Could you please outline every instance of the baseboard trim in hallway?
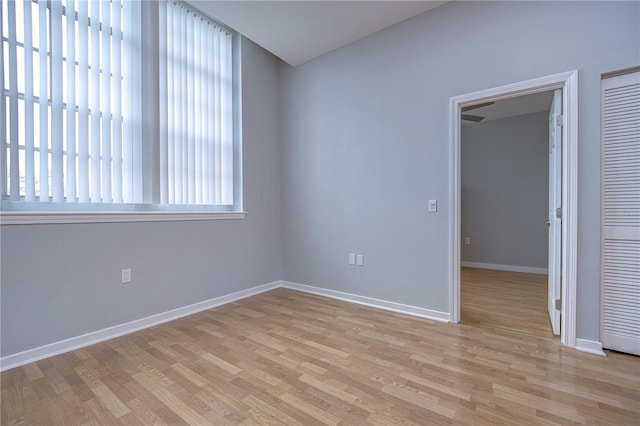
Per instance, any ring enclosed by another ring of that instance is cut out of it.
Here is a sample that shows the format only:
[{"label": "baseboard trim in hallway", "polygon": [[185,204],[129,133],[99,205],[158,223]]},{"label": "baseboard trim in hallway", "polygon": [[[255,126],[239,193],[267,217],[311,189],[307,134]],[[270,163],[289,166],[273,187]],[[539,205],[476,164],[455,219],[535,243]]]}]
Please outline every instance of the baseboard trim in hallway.
[{"label": "baseboard trim in hallway", "polygon": [[538,274],[548,274],[548,268],[542,268],[522,266],[509,265],[495,264],[486,263],[472,262],[462,261],[460,266],[464,267],[495,270],[515,272],[529,273]]}]

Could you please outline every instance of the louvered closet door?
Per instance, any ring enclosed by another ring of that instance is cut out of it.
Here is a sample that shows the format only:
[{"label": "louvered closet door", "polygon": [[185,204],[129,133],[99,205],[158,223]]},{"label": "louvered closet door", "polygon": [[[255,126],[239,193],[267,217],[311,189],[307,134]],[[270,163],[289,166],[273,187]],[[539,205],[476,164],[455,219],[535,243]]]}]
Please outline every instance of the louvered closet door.
[{"label": "louvered closet door", "polygon": [[640,72],[602,79],[602,170],[603,174],[602,197],[603,208],[602,247],[601,339],[604,348],[640,355]]}]

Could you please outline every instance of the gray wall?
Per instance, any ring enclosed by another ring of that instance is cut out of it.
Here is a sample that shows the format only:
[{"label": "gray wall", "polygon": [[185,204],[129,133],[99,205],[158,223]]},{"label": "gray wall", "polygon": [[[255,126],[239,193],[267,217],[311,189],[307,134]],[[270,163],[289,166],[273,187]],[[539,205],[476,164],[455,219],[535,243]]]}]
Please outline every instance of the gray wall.
[{"label": "gray wall", "polygon": [[540,268],[547,268],[548,258],[548,228],[543,224],[548,215],[548,112],[540,112],[462,126],[461,149],[461,235],[471,237],[471,246],[462,244],[461,261]]},{"label": "gray wall", "polygon": [[[579,69],[579,187],[577,336],[598,340],[599,285],[600,153],[600,73],[640,64],[640,6],[639,2],[452,2],[295,68],[282,65],[283,129],[283,279],[447,312],[449,308],[448,234],[450,225],[448,174],[448,101],[453,96],[570,70]],[[347,265],[347,252],[365,254],[365,267]],[[427,213],[427,199],[439,199],[439,212]]]},{"label": "gray wall", "polygon": [[[248,213],[245,220],[220,220],[195,222],[135,223],[23,226],[1,226],[1,352],[3,356],[169,310],[281,279],[281,208],[279,171],[280,165],[278,60],[247,40],[242,40],[243,70],[244,206]],[[132,268],[133,284],[120,285],[120,270],[125,267]]]}]

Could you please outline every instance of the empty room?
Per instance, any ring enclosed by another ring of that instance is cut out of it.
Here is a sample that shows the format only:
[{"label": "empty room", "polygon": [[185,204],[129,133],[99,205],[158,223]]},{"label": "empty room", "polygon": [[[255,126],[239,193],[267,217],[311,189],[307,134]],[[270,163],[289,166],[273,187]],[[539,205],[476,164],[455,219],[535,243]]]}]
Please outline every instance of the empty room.
[{"label": "empty room", "polygon": [[295,425],[578,424],[639,425],[640,419],[640,1],[256,1],[10,0],[0,3],[1,46],[0,161],[0,421],[2,425],[265,424]]}]

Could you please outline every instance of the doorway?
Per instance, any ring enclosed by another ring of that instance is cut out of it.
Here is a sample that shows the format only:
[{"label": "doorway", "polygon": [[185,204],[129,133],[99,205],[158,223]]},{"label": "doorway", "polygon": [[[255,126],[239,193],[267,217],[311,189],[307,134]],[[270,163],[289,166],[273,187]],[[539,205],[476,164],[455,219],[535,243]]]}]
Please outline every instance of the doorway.
[{"label": "doorway", "polygon": [[[559,182],[554,179],[559,158],[554,137],[556,133],[555,116],[561,113],[551,106],[560,103],[561,92],[555,102],[555,90],[462,108],[461,147],[461,322],[485,326],[548,338],[552,338],[559,333],[560,317],[554,301],[558,299],[559,278],[548,265],[559,264],[560,223],[551,220],[549,205],[560,206]],[[556,328],[552,327],[551,319],[555,320]]]},{"label": "doorway", "polygon": [[562,145],[562,175],[560,180],[562,189],[562,211],[558,213],[563,224],[561,239],[561,269],[560,274],[563,285],[559,306],[563,320],[560,326],[560,336],[562,344],[571,347],[576,347],[576,290],[577,254],[577,87],[577,70],[457,96],[450,99],[450,250],[450,321],[456,323],[460,321],[461,305],[460,295],[461,239],[461,177],[460,173],[461,145],[461,113],[463,108],[489,102],[495,102],[520,96],[552,90],[561,89],[563,94],[562,101],[562,135],[564,141]]}]

